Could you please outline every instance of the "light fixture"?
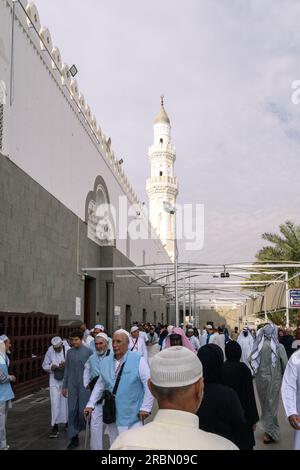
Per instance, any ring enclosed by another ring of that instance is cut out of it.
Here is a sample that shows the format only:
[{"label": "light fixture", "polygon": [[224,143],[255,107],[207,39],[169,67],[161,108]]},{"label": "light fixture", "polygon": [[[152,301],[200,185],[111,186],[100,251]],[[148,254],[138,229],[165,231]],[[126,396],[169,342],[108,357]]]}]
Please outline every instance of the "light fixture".
[{"label": "light fixture", "polygon": [[70,67],[69,71],[73,78],[77,75],[78,71],[77,67],[73,64],[71,68]]},{"label": "light fixture", "polygon": [[120,165],[122,165],[124,162],[123,158],[122,160],[121,158],[118,163]]}]

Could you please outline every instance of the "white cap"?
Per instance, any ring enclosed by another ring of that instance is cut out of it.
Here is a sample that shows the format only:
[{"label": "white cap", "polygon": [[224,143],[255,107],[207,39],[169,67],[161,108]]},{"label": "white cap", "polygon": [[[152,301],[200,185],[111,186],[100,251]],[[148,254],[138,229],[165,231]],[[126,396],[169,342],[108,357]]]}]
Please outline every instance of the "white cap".
[{"label": "white cap", "polygon": [[7,341],[9,339],[6,335],[2,335],[1,337],[0,335],[0,343]]},{"label": "white cap", "polygon": [[117,330],[113,333],[116,334],[124,334],[129,338],[130,338],[130,334],[124,329],[120,329],[118,330]]},{"label": "white cap", "polygon": [[54,337],[53,339],[52,337],[51,343],[53,347],[59,347],[63,344],[63,340],[59,337]]},{"label": "white cap", "polygon": [[108,336],[104,333],[100,333],[98,334],[97,334],[95,339],[98,338],[102,338],[106,340],[108,343]]},{"label": "white cap", "polygon": [[151,363],[151,380],[154,385],[167,388],[176,387],[182,387],[190,385],[197,382],[203,375],[202,364],[196,355],[190,350],[182,346],[172,346],[174,347],[166,348],[154,356]]},{"label": "white cap", "polygon": [[213,326],[209,324],[210,325],[206,325],[206,329],[213,329]]},{"label": "white cap", "polygon": [[131,329],[131,333],[132,333],[139,330],[138,326],[133,326]]},{"label": "white cap", "polygon": [[99,324],[98,324],[94,326],[94,329],[99,329],[104,331],[104,329],[105,329],[103,325]]},{"label": "white cap", "polygon": [[193,328],[188,328],[187,332],[194,332]]}]

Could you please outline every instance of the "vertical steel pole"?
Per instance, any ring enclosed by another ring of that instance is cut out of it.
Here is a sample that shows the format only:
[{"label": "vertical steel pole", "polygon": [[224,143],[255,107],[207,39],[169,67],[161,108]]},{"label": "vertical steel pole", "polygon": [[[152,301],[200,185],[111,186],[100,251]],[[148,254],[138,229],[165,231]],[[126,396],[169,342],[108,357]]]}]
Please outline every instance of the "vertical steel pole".
[{"label": "vertical steel pole", "polygon": [[185,277],[185,273],[183,276],[183,322],[185,325],[186,309],[186,288]]},{"label": "vertical steel pole", "polygon": [[176,211],[173,212],[174,218],[174,244],[175,248],[174,253],[174,261],[175,281],[175,318],[176,326],[179,326],[179,318],[178,297],[178,257],[177,240],[176,219]]},{"label": "vertical steel pole", "polygon": [[285,283],[286,301],[286,327],[289,328],[289,291],[288,276],[288,272],[285,272]]}]

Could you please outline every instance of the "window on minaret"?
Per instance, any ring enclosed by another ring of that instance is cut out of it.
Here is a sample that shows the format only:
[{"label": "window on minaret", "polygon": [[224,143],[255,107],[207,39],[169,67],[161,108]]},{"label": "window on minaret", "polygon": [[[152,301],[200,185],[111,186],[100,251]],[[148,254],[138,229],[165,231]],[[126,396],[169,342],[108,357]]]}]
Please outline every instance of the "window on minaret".
[{"label": "window on minaret", "polygon": [[163,138],[160,138],[160,143],[163,144]]},{"label": "window on minaret", "polygon": [[161,170],[160,172],[160,176],[163,176],[163,172]]}]

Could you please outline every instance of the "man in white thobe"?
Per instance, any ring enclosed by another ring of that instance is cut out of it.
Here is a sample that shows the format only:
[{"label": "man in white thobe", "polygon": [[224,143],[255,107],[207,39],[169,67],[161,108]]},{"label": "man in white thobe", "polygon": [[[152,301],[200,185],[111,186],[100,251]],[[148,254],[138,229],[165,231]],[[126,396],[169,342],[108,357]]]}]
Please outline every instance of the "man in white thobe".
[{"label": "man in white thobe", "polygon": [[138,352],[143,356],[147,362],[148,360],[148,353],[146,344],[144,339],[140,334],[139,328],[137,326],[133,326],[131,329],[131,333],[128,350],[131,351]]},{"label": "man in white thobe", "polygon": [[159,409],[153,421],[138,429],[132,429],[119,435],[109,450],[239,450],[232,442],[220,436],[199,429],[199,421],[196,413],[201,403],[203,394],[203,374],[202,365],[197,356],[190,350],[182,346],[175,346],[165,349],[156,355],[153,359],[151,367],[151,377],[148,382],[150,390],[157,400]]},{"label": "man in white thobe", "polygon": [[251,373],[253,373],[252,369],[250,366],[249,360],[248,360],[251,354],[253,348],[254,342],[253,336],[247,327],[244,327],[238,338],[237,342],[240,344],[242,351],[241,362],[244,362],[248,367],[251,371]]},{"label": "man in white thobe", "polygon": [[43,370],[49,374],[49,384],[51,408],[51,424],[52,430],[49,438],[57,438],[59,435],[59,431],[58,424],[67,424],[68,420],[68,410],[67,399],[62,394],[63,374],[67,351],[71,348],[65,344],[60,337],[54,337],[51,341],[51,345],[48,349],[42,365]]},{"label": "man in white thobe", "polygon": [[221,327],[219,327],[217,336],[214,337],[214,344],[218,345],[222,350],[223,351],[224,361],[226,361],[225,348],[225,340],[224,329]]},{"label": "man in white thobe", "polygon": [[[116,422],[107,425],[106,429],[110,439],[111,445],[119,434],[129,429],[137,428],[142,426],[145,419],[150,415],[154,400],[148,387],[148,381],[150,377],[150,371],[147,361],[138,353],[132,352],[128,349],[129,343],[129,334],[124,330],[117,330],[113,336],[113,350],[114,354],[104,359],[101,365],[100,374],[99,378],[94,388],[89,401],[84,411],[87,418],[94,412],[97,402],[102,399],[103,393],[107,388],[111,393],[118,375],[123,365],[124,371],[121,376],[118,388],[116,394]],[[136,395],[139,390],[139,396]]]},{"label": "man in white thobe", "polygon": [[284,373],[281,390],[282,399],[286,415],[292,428],[295,430],[295,435],[294,450],[300,450],[300,350],[293,353],[288,362]]},{"label": "man in white thobe", "polygon": [[201,346],[203,346],[207,344],[211,344],[211,343],[215,344],[216,340],[216,337],[219,335],[217,334],[219,333],[215,332],[215,328],[211,324],[207,324],[206,327],[206,331],[202,334],[201,341]]},{"label": "man in white thobe", "polygon": [[193,328],[189,328],[187,331],[186,335],[193,347],[196,353],[197,353],[200,347],[200,343],[198,339],[194,334],[194,332]]},{"label": "man in white thobe", "polygon": [[[108,336],[104,333],[99,333],[95,338],[95,345],[96,351],[87,361],[84,368],[83,381],[85,388],[89,389],[92,391],[96,382],[99,377],[102,360],[110,354],[110,350],[108,348]],[[103,450],[103,407],[101,403],[95,404],[95,405],[94,411],[91,416],[90,433],[91,431],[90,442],[90,450]]]}]

